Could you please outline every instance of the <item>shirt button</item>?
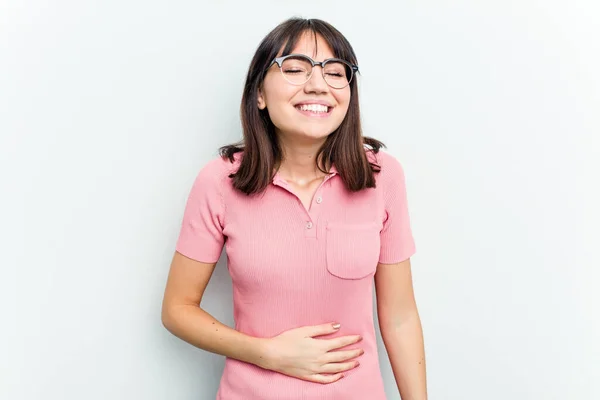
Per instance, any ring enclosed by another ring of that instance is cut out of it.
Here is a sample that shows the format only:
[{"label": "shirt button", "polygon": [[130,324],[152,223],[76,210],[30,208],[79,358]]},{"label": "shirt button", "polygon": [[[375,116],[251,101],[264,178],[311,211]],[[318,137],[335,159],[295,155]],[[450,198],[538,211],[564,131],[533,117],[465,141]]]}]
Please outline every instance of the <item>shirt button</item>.
[{"label": "shirt button", "polygon": [[309,221],[308,223],[307,221],[306,227],[307,229],[311,229],[313,227],[313,223]]},{"label": "shirt button", "polygon": [[317,204],[321,204],[322,202],[322,197],[318,196],[316,200]]}]

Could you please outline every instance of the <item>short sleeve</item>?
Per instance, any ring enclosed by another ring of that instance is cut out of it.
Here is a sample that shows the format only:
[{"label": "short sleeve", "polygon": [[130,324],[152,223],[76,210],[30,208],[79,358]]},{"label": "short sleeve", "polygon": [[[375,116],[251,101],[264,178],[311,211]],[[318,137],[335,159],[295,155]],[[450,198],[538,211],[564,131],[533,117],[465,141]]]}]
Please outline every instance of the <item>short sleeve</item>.
[{"label": "short sleeve", "polygon": [[383,200],[385,211],[383,228],[380,234],[381,245],[379,262],[387,264],[397,263],[405,260],[411,257],[416,251],[415,243],[412,232],[410,221],[404,171],[402,166],[398,160],[389,154],[381,153],[381,181],[382,186]]},{"label": "short sleeve", "polygon": [[222,180],[218,160],[209,163],[199,172],[193,184],[186,203],[181,227],[175,250],[191,259],[206,263],[216,263],[220,257],[224,243],[224,238],[222,221],[223,221],[224,206],[220,184]]}]

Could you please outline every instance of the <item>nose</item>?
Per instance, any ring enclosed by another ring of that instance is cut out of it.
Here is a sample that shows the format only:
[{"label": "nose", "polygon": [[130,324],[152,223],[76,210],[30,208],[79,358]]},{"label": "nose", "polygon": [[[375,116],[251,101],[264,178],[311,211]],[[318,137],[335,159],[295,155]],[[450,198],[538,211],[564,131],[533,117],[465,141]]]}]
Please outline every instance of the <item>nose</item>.
[{"label": "nose", "polygon": [[314,66],[312,73],[309,79],[304,86],[304,91],[307,93],[325,93],[329,91],[329,87],[324,79],[321,66]]}]

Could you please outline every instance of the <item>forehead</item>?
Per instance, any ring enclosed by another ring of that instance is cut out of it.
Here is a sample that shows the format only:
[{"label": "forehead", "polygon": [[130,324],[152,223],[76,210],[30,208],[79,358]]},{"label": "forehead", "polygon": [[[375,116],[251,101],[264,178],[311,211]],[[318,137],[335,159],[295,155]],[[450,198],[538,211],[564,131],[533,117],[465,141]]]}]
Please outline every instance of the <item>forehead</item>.
[{"label": "forehead", "polygon": [[[316,61],[321,61],[330,58],[334,58],[335,56],[330,46],[322,36],[309,31],[308,31],[301,34],[292,50],[291,50],[290,54],[303,54],[312,58]],[[283,50],[282,48],[280,55]]]}]

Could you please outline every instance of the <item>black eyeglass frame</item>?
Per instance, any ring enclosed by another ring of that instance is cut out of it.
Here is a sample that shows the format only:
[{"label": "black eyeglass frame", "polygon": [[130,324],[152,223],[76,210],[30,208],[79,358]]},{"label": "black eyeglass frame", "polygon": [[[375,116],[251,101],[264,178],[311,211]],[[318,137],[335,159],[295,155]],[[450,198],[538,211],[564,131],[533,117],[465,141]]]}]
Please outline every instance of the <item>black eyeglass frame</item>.
[{"label": "black eyeglass frame", "polygon": [[[323,77],[329,86],[331,86],[325,78],[324,73],[324,69],[327,63],[332,62],[340,62],[348,66],[350,71],[352,75],[348,81],[348,84],[341,88],[335,88],[338,89],[342,89],[349,86],[356,73],[360,72],[358,66],[351,63],[345,60],[338,58],[330,58],[320,62],[314,60],[308,56],[304,54],[290,54],[285,56],[277,57],[270,63],[265,72],[269,69],[275,64],[277,64],[281,72],[282,65],[285,59],[292,57],[299,57],[307,59],[311,63],[312,67],[311,73],[308,78],[303,84],[309,81],[315,66],[320,66],[322,70]],[[302,85],[300,84],[294,84],[290,82],[290,84],[297,85]]]}]

